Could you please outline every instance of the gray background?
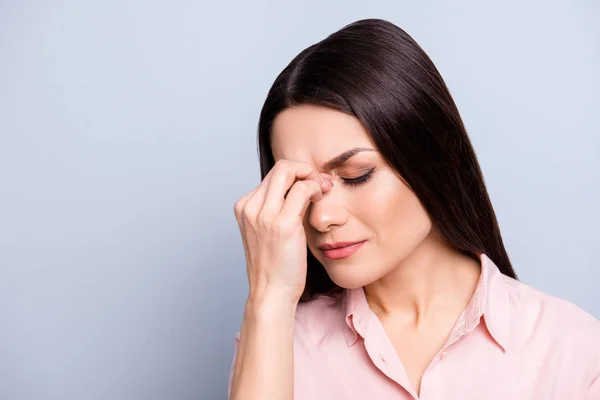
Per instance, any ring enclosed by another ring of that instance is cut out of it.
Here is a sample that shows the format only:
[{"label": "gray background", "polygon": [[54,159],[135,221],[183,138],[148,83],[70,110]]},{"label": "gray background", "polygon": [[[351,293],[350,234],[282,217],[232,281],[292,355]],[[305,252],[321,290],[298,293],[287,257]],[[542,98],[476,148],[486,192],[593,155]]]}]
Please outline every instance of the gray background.
[{"label": "gray background", "polygon": [[372,16],[387,19],[407,30],[431,56],[450,87],[475,145],[510,255],[523,282],[573,302],[600,318],[600,264],[598,257],[600,146],[600,6],[592,0],[479,2],[413,1],[249,1],[223,2],[159,1],[0,1],[0,400],[51,399],[225,399],[234,335],[239,328],[247,287],[243,251],[233,213],[233,203],[260,182],[254,137],[260,108],[272,80],[299,51],[352,21]]}]

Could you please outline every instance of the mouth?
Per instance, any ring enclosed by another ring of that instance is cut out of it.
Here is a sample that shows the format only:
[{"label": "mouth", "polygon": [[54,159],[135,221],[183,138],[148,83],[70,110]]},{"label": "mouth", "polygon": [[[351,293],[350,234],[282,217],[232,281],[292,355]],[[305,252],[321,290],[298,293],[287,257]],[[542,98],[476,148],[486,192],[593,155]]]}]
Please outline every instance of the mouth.
[{"label": "mouth", "polygon": [[366,243],[366,239],[365,241],[355,242],[342,242],[331,244],[324,244],[318,247],[323,251],[323,253],[327,259],[336,260],[343,259],[349,257],[358,251]]}]

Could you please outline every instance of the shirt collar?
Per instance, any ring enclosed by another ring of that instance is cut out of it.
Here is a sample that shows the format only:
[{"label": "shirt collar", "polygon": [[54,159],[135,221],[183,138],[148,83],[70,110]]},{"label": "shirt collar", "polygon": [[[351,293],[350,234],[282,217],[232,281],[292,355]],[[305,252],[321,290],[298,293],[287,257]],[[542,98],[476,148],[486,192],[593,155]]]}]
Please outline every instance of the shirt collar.
[{"label": "shirt collar", "polygon": [[[362,287],[358,288],[345,290],[343,296],[343,309],[345,312],[345,321],[348,326],[345,330],[345,336],[348,347],[352,346],[356,341],[358,337],[358,331],[355,322],[355,318],[363,320],[367,322],[370,316],[374,314],[368,304],[364,293],[364,289]],[[361,333],[364,337],[368,329],[368,324],[366,324],[361,327]]]},{"label": "shirt collar", "polygon": [[[454,335],[459,336],[466,334],[471,331],[481,322],[482,316],[485,326],[493,339],[503,350],[507,349],[509,336],[509,297],[502,279],[502,274],[492,260],[485,253],[480,254],[481,273],[476,289],[469,303],[457,322],[456,327],[450,335],[449,341],[454,341]],[[370,320],[376,317],[368,304],[362,287],[353,289],[345,289],[343,296],[343,307],[347,329],[345,329],[345,336],[348,347],[352,346],[357,340],[359,333],[363,338],[367,334]]]},{"label": "shirt collar", "polygon": [[482,267],[482,275],[480,280],[482,288],[483,297],[482,307],[485,325],[493,338],[505,351],[509,345],[510,331],[510,304],[508,287],[505,282],[506,276],[502,274],[493,261],[485,254],[480,254],[480,258]]}]

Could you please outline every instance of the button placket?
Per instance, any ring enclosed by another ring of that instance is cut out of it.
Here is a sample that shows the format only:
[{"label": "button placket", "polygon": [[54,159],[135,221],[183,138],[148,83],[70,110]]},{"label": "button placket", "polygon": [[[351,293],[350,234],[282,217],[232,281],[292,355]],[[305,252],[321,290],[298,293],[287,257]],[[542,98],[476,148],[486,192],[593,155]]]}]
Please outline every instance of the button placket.
[{"label": "button placket", "polygon": [[379,347],[379,343],[376,341],[369,341],[368,339],[365,343],[366,350],[375,366],[384,374],[399,384],[404,387],[403,381],[395,369],[393,365],[389,362],[384,350]]}]

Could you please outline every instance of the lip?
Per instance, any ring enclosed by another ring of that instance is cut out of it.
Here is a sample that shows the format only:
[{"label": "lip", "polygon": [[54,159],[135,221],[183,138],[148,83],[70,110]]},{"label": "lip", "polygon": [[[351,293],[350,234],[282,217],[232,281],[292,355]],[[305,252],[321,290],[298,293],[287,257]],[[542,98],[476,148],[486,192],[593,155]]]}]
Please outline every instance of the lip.
[{"label": "lip", "polygon": [[349,257],[358,251],[364,244],[366,240],[365,241],[355,242],[340,242],[332,244],[324,244],[318,247],[323,251],[325,256],[329,259],[336,260],[345,258]]}]

